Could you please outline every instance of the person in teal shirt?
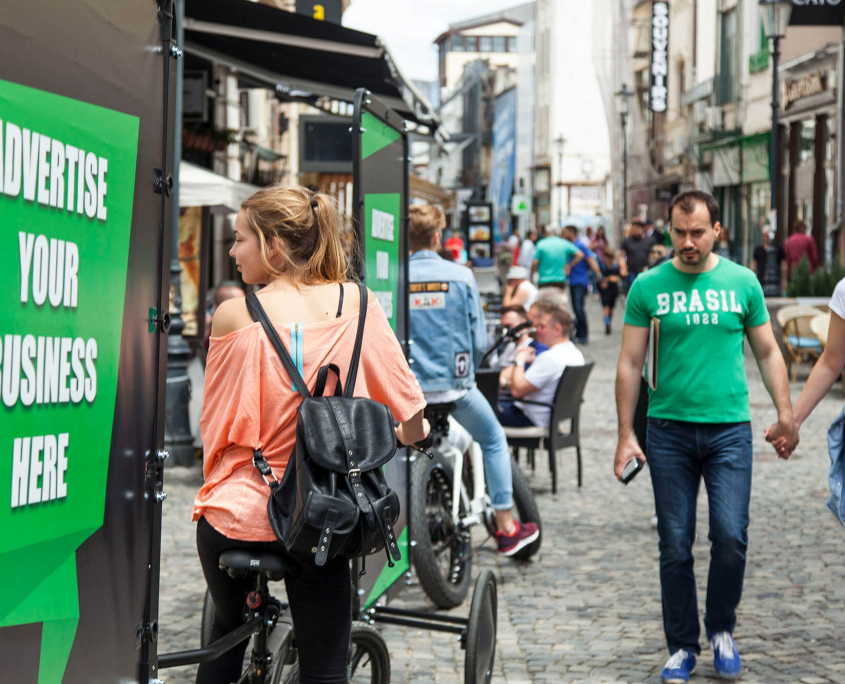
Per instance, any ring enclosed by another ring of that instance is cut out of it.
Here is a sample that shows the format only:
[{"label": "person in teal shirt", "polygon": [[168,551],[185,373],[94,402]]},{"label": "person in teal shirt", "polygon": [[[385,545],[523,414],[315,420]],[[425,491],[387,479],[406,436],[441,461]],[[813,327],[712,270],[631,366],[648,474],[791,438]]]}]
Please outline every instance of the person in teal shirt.
[{"label": "person in teal shirt", "polygon": [[561,227],[552,225],[547,227],[547,232],[550,236],[544,238],[537,243],[531,270],[532,279],[535,272],[539,273],[538,287],[556,287],[564,291],[566,290],[566,280],[572,267],[583,259],[584,255],[578,247],[570,241],[560,237]]},{"label": "person in teal shirt", "polygon": [[618,441],[613,469],[618,479],[632,459],[647,460],[631,430],[644,362],[648,354],[649,402],[646,444],[658,524],[664,630],[671,655],[663,671],[663,682],[688,682],[699,653],[699,620],[692,548],[695,537],[696,499],[703,477],[709,501],[711,553],[704,624],[713,651],[716,674],[733,679],[741,673],[741,661],[732,636],[742,591],[747,552],[752,463],[752,436],[743,344],[746,335],[779,416],[769,436],[782,445],[784,459],[798,441],[784,361],[774,337],[762,290],[753,272],[713,252],[721,231],[716,200],[706,192],[690,191],[677,196],[668,210],[675,257],[637,277],[629,291],[616,383]]}]

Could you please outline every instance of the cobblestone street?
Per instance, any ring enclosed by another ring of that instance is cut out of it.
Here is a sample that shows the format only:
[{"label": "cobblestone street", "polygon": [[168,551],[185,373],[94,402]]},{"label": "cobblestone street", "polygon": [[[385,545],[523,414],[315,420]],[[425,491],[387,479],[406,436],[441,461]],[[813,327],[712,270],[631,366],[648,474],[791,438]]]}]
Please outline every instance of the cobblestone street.
[{"label": "cobblestone street", "polygon": [[[592,340],[583,353],[597,363],[588,384],[582,413],[583,489],[576,488],[574,449],[560,452],[561,476],[557,495],[552,496],[547,468],[538,456],[536,474],[526,470],[543,517],[544,546],[533,561],[522,563],[496,557],[494,542],[477,537],[474,574],[487,567],[493,569],[499,586],[499,616],[495,682],[658,682],[667,654],[662,631],[657,543],[651,487],[646,473],[625,488],[612,477],[616,430],[614,395],[615,366],[620,343],[623,302],[617,309],[614,333],[605,337],[597,300],[589,298]],[[777,460],[762,431],[777,417],[752,357],[747,358],[754,432],[754,475],[746,582],[735,635],[742,656],[744,682],[845,682],[845,565],[843,561],[843,530],[825,505],[828,495],[826,430],[843,405],[838,383],[803,427],[801,444],[790,461]],[[190,509],[201,480],[200,468],[168,468],[165,479],[159,651],[198,647],[204,583],[196,554]],[[390,648],[393,683],[463,682],[463,652],[452,636],[386,626],[381,630]],[[703,611],[709,553],[706,494],[701,489],[696,556],[700,607]],[[432,608],[418,586],[411,586],[395,604],[422,610]],[[709,681],[714,674],[709,646],[705,642],[694,681]],[[165,682],[192,682],[196,669],[182,668],[161,673]],[[791,391],[795,401],[808,371],[805,365]],[[453,612],[466,616],[468,603]]]}]

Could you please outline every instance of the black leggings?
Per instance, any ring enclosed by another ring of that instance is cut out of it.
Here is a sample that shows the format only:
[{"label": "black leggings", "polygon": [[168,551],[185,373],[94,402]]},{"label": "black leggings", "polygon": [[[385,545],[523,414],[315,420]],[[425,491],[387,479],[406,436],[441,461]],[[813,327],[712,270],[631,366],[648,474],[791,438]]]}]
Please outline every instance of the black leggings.
[{"label": "black leggings", "polygon": [[[352,592],[349,562],[344,560],[328,561],[322,568],[312,564],[294,576],[286,576],[285,583],[294,626],[300,666],[300,680],[302,684],[346,684],[352,613]],[[277,542],[250,542],[229,539],[213,528],[203,516],[197,524],[197,547],[205,578],[215,606],[215,617],[212,630],[212,641],[216,640],[243,624],[242,612],[247,593],[254,588],[254,581],[248,578],[234,579],[218,567],[219,556],[225,550],[236,549],[285,555],[283,547]],[[196,684],[230,684],[239,678],[247,642],[243,643],[213,661],[199,665]]]}]

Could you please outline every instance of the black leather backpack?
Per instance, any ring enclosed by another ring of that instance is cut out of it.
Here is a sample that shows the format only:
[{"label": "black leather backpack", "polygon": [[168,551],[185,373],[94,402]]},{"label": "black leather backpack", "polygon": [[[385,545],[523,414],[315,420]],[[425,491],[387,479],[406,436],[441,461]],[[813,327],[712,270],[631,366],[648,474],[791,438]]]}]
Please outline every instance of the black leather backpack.
[{"label": "black leather backpack", "polygon": [[[248,295],[246,304],[253,319],[261,323],[287,372],[303,399],[298,409],[295,445],[281,483],[276,479],[260,450],[254,450],[253,464],[260,472],[271,489],[268,505],[268,516],[275,535],[289,553],[300,558],[311,556],[318,567],[335,557],[358,558],[386,548],[389,566],[401,558],[393,527],[399,517],[399,497],[387,486],[382,468],[396,453],[397,445],[392,414],[387,406],[366,398],[353,398],[367,308],[367,287],[361,283],[358,329],[344,392],[338,366],[331,364],[319,370],[314,395],[310,392],[255,295]],[[323,396],[330,370],[338,377],[334,396]]]}]

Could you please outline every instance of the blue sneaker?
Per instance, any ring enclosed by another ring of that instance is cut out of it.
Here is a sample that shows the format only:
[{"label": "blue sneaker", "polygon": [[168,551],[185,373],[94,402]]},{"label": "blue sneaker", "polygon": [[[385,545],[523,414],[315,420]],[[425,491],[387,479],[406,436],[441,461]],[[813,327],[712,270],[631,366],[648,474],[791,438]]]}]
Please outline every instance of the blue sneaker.
[{"label": "blue sneaker", "polygon": [[739,677],[741,673],[741,660],[732,636],[729,632],[725,631],[714,634],[711,638],[710,641],[714,656],[714,667],[718,676],[727,679],[735,679]]},{"label": "blue sneaker", "polygon": [[683,649],[680,649],[673,654],[667,662],[662,673],[662,680],[664,684],[686,684],[690,679],[690,675],[694,672],[696,664],[696,659],[694,654],[690,653]]}]

